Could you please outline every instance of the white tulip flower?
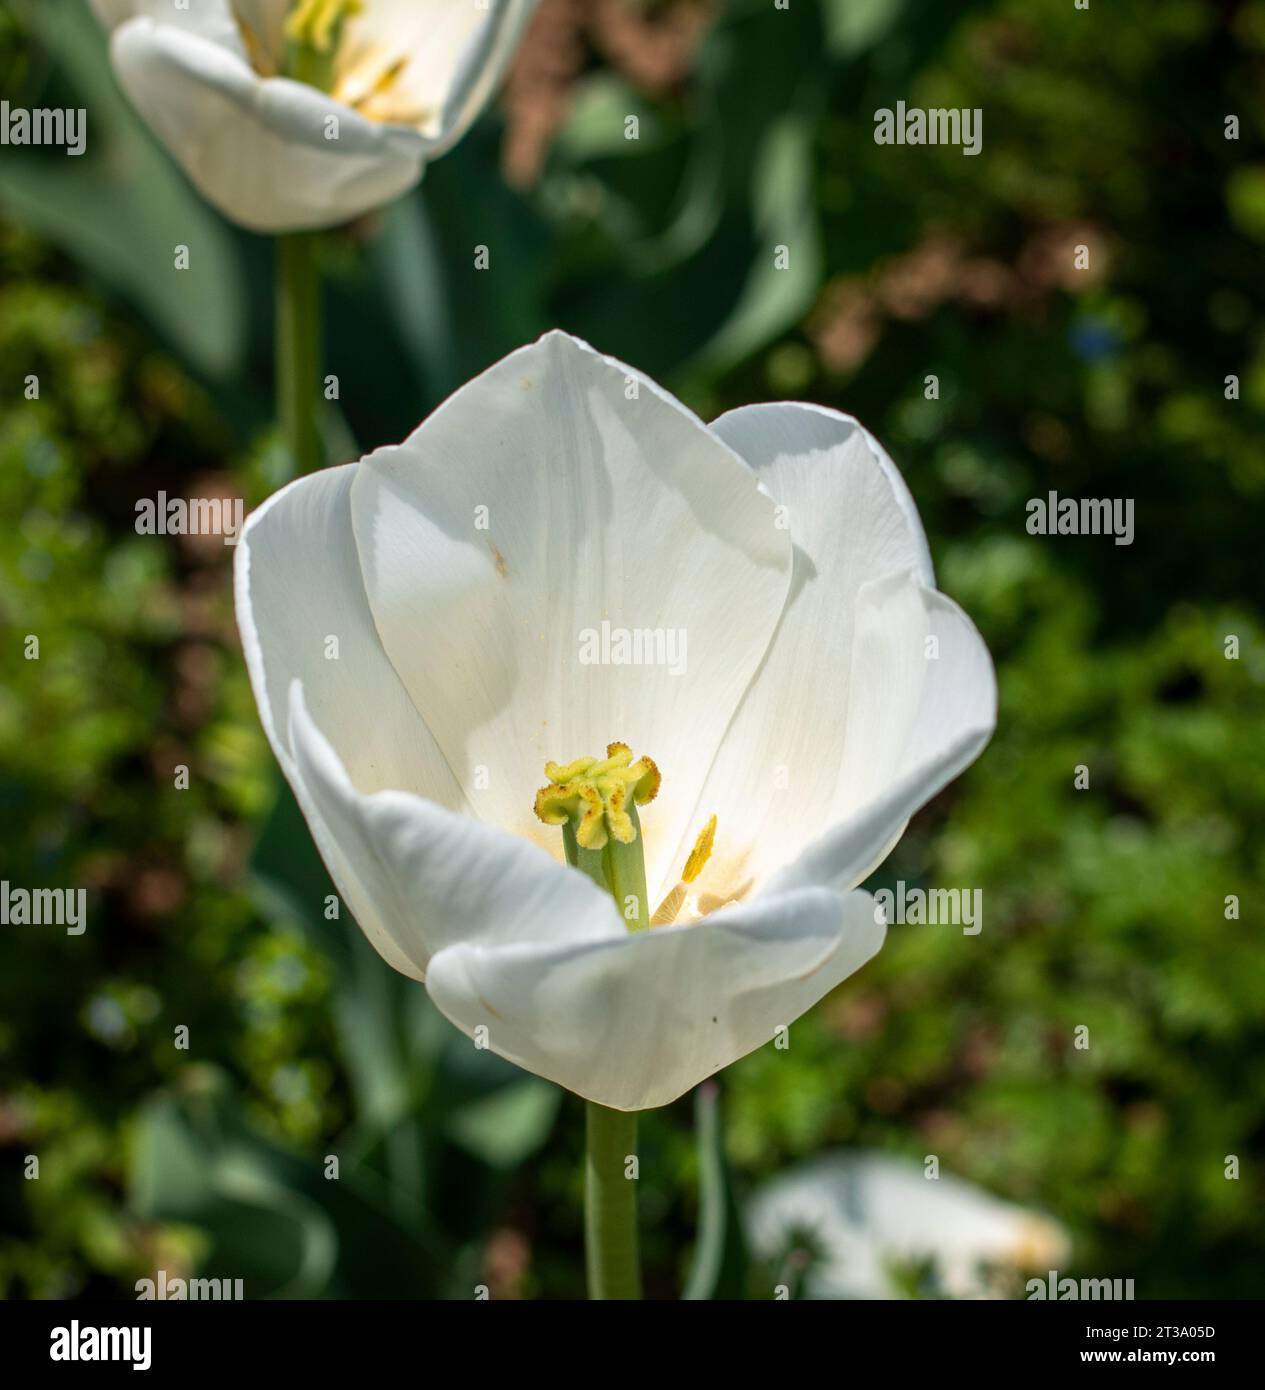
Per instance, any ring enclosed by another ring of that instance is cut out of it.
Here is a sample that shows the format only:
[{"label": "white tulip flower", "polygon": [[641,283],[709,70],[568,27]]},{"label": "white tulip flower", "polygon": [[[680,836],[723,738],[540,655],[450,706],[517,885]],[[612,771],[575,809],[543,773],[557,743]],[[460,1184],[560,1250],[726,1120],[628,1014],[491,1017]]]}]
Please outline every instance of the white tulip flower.
[{"label": "white tulip flower", "polygon": [[816,1255],[805,1280],[804,1296],[815,1299],[889,1299],[901,1296],[897,1270],[929,1261],[941,1290],[954,1299],[988,1298],[998,1293],[997,1275],[1061,1267],[1072,1253],[1068,1232],[1050,1217],[999,1199],[980,1187],[946,1174],[929,1180],[922,1165],[878,1152],[830,1154],[799,1166],[773,1180],[753,1200],[748,1211],[752,1244],[760,1258],[781,1259],[790,1243],[808,1244]]},{"label": "white tulip flower", "polygon": [[454,394],[402,444],[292,482],[250,517],[237,551],[236,604],[246,658],[265,729],[336,883],[363,930],[389,965],[421,982],[450,1021],[504,1057],[610,1109],[659,1107],[774,1036],[878,951],[886,929],[870,895],[853,890],[893,848],[911,814],[975,759],[995,725],[995,682],[987,648],[962,610],[935,589],[926,541],[911,496],[884,450],[853,418],[806,404],[769,404],[734,410],[708,426],[642,374],[557,331],[510,355]]},{"label": "white tulip flower", "polygon": [[345,222],[400,195],[420,178],[425,164],[450,148],[471,124],[496,87],[537,0],[90,0],[99,20],[111,31],[110,53],[118,79],[137,109],[203,195],[229,218],[254,231],[281,232],[314,229]]}]

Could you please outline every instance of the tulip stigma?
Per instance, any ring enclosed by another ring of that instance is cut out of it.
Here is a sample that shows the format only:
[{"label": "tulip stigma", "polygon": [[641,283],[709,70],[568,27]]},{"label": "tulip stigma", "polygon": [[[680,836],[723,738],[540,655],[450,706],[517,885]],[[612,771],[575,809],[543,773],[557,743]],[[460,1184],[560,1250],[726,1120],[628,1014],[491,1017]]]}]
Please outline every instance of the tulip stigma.
[{"label": "tulip stigma", "polygon": [[606,759],[583,757],[564,765],[548,761],[544,770],[549,782],[536,793],[535,813],[544,823],[562,827],[567,861],[612,894],[630,933],[650,927],[643,846],[638,807],[655,799],[662,777],[652,759],[644,756],[634,761],[629,746],[615,741],[608,745]]}]

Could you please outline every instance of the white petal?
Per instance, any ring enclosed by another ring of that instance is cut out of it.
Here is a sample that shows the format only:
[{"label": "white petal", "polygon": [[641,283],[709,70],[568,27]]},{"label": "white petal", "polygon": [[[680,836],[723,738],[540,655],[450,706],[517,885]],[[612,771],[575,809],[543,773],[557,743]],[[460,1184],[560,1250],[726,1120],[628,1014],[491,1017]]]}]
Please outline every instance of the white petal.
[{"label": "white petal", "polygon": [[875,439],[852,418],[810,405],[778,404],[743,408],[720,418],[712,428],[747,461],[778,503],[793,544],[795,568],[788,601],[765,659],[746,694],[716,758],[694,818],[718,815],[716,850],[699,889],[723,898],[755,890],[844,812],[850,791],[842,772],[851,684],[869,679],[868,666],[852,659],[858,597],[865,582],[892,572],[915,571],[928,586],[933,582],[927,543],[912,500],[896,468]]},{"label": "white petal", "polygon": [[156,23],[170,25],[217,44],[242,57],[247,56],[230,0],[189,0],[186,7],[178,9],[173,0],[91,0],[91,6],[98,19],[109,31],[136,17],[147,17]]},{"label": "white petal", "polygon": [[816,1255],[809,1274],[808,1297],[886,1299],[901,1296],[897,1268],[932,1261],[937,1281],[952,1298],[980,1298],[994,1290],[986,1271],[996,1268],[1046,1270],[1060,1267],[1072,1252],[1066,1231],[1046,1216],[1000,1200],[984,1190],[946,1173],[928,1182],[923,1165],[878,1152],[834,1153],[789,1170],[759,1191],[748,1212],[752,1244],[762,1259],[782,1260],[790,1246],[810,1234]]},{"label": "white petal", "polygon": [[851,695],[845,719],[845,742],[837,806],[839,819],[772,883],[780,889],[815,882],[845,888],[863,880],[889,852],[910,816],[968,766],[987,743],[996,721],[996,684],[991,660],[979,632],[955,603],[909,576],[892,576],[865,586],[858,605]]},{"label": "white petal", "polygon": [[666,927],[606,941],[567,945],[537,943],[486,948],[475,944],[456,945],[434,956],[426,983],[437,1006],[467,1034],[486,1026],[490,1049],[586,1098],[617,1109],[636,1110],[666,1105],[711,1074],[765,1043],[877,952],[885,935],[870,895],[807,890],[729,908],[690,926]]},{"label": "white petal", "polygon": [[243,56],[174,25],[140,17],[114,30],[110,53],[120,81],[135,106],[202,194],[227,216],[249,228],[267,233],[328,226],[350,219],[397,196],[420,177],[425,143],[417,131],[371,122],[311,87],[283,78],[260,79]]},{"label": "white petal", "polygon": [[313,712],[359,791],[402,786],[451,808],[461,808],[464,800],[441,753],[403,688],[377,638],[365,595],[350,524],[349,491],[356,465],[317,472],[282,489],[250,516],[237,548],[235,582],[237,616],[246,661],[265,732],[306,817],[327,866],[351,912],[380,953],[396,969],[421,979],[423,955],[395,944],[397,924],[381,921],[372,897],[305,786],[291,752],[290,687],[297,678],[303,682]]},{"label": "white petal", "polygon": [[[452,397],[399,448],[382,450],[366,459],[352,489],[353,518],[369,599],[383,644],[481,817],[560,853],[559,833],[537,821],[531,811],[545,761],[602,753],[608,741],[620,740],[659,762],[664,789],[643,815],[651,896],[682,867],[671,862],[721,734],[762,656],[784,600],[791,565],[788,535],[775,527],[773,505],[742,462],[681,405],[647,379],[565,335],[554,333],[503,360]],[[658,631],[664,644],[642,654],[669,659],[654,665],[586,664],[582,635],[599,634],[604,620],[614,629]]]},{"label": "white petal", "polygon": [[935,583],[927,541],[913,499],[897,467],[877,439],[853,417],[818,405],[788,402],[743,406],[718,418],[711,427],[749,464],[787,511],[795,544],[804,546],[816,565],[829,557],[831,550],[843,552],[837,578],[852,586],[887,573],[913,569],[928,587]]},{"label": "white petal", "polygon": [[364,794],[386,788],[408,790],[453,810],[468,809],[451,771],[382,649],[366,599],[351,523],[349,496],[357,464],[317,471],[284,487],[249,517],[237,548],[235,580],[236,610],[246,660],[265,730],[283,768],[288,762],[290,685],[301,679],[313,719],[328,738],[356,788]]},{"label": "white petal", "polygon": [[591,941],[626,935],[612,899],[583,874],[559,864],[527,841],[404,792],[384,791],[363,797],[356,791],[330,745],[305,710],[302,683],[296,680],[291,689],[290,722],[291,751],[302,787],[313,803],[317,818],[312,828],[326,831],[337,855],[327,866],[357,904],[356,920],[388,963],[417,979],[423,979],[432,953],[461,941],[498,945],[525,939],[537,944]]},{"label": "white petal", "polygon": [[434,158],[451,148],[471,125],[497,88],[526,28],[534,13],[538,0],[494,0],[495,10],[491,23],[474,38],[463,51],[443,107],[438,137],[429,157]]},{"label": "white petal", "polygon": [[417,125],[428,141],[428,157],[436,157],[457,141],[493,93],[533,11],[537,0],[492,0],[492,4],[476,4],[471,0],[367,0],[364,10],[347,24],[338,56],[336,92],[350,102],[371,88],[377,77],[404,61],[386,91],[372,103],[391,119]]}]

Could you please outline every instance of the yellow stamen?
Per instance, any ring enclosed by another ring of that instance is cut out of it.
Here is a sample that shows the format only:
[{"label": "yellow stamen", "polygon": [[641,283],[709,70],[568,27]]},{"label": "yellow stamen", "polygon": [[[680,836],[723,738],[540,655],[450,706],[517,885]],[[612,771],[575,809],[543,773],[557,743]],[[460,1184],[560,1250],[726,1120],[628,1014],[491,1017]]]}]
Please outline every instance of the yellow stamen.
[{"label": "yellow stamen", "polygon": [[341,22],[363,12],[364,6],[363,0],[298,0],[285,22],[285,33],[289,39],[323,54],[329,52],[334,45],[338,28]]},{"label": "yellow stamen", "polygon": [[688,886],[694,882],[702,872],[713,852],[717,822],[717,817],[713,814],[698,835],[682,872],[681,880],[668,893],[655,911],[651,919],[651,927],[670,925],[674,923],[686,901]]},{"label": "yellow stamen", "polygon": [[682,872],[682,881],[687,884],[694,882],[702,871],[711,856],[714,846],[717,819],[714,813],[698,836]]},{"label": "yellow stamen", "polygon": [[405,54],[398,57],[384,68],[375,78],[371,87],[357,98],[356,105],[366,103],[388,92],[411,61],[411,54]]},{"label": "yellow stamen", "polygon": [[335,99],[354,108],[368,119],[399,124],[423,126],[433,118],[434,110],[417,104],[410,92],[401,88],[401,78],[416,57],[412,50],[393,56],[379,45],[368,45],[363,41],[353,50],[339,56],[342,60],[333,92]]}]

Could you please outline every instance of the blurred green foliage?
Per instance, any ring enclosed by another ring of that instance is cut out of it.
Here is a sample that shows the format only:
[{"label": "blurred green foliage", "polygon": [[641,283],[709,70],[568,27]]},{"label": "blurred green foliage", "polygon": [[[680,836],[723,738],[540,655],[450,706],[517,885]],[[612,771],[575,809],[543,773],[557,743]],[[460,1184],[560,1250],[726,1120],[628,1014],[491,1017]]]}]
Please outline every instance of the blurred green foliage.
[{"label": "blurred green foliage", "polygon": [[[1265,961],[1265,637],[1258,533],[1265,491],[1263,0],[729,0],[704,28],[690,62],[654,81],[585,31],[540,177],[511,187],[499,170],[504,132],[495,113],[382,216],[326,239],[327,363],[341,377],[341,411],[325,422],[340,459],[400,437],[474,371],[556,323],[675,388],[706,417],[753,399],[801,398],[861,417],[888,445],[924,515],[942,585],[971,612],[989,642],[1000,678],[999,732],[983,758],[913,823],[872,885],[982,886],[985,928],[893,927],[881,958],[722,1081],[728,1171],[718,1143],[697,1145],[690,1100],[646,1117],[640,1183],[650,1293],[709,1297],[741,1283],[741,1246],[723,1220],[754,1182],[828,1145],[923,1155],[1004,1195],[1052,1211],[1074,1230],[1078,1271],[1135,1278],[1140,1296],[1262,1295]],[[247,1295],[573,1296],[580,1290],[579,1103],[475,1050],[323,906],[330,890],[301,821],[277,783],[237,652],[227,580],[231,551],[136,536],[136,498],[219,487],[258,502],[285,477],[269,421],[269,246],[219,223],[180,179],[107,80],[104,48],[78,0],[0,5],[0,77],[9,99],[90,108],[89,154],[0,151],[0,874],[12,882],[90,887],[89,930],[5,928],[0,982],[0,1294],[130,1296],[135,1279],[196,1270],[246,1280]],[[900,100],[984,109],[984,151],[875,146],[873,111]],[[1026,499],[1061,494],[1136,498],[1137,539],[1029,537]],[[693,4],[620,3],[643,27]],[[193,248],[191,280],[172,271],[170,247]],[[714,1094],[699,1100],[701,1131],[719,1125]],[[473,270],[473,246],[492,247],[490,273]],[[1073,247],[1089,247],[1090,269],[1073,271]]]}]

